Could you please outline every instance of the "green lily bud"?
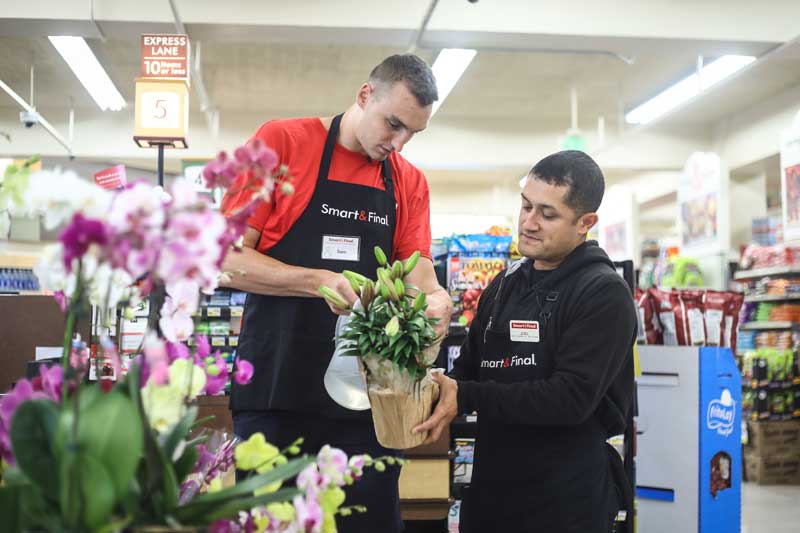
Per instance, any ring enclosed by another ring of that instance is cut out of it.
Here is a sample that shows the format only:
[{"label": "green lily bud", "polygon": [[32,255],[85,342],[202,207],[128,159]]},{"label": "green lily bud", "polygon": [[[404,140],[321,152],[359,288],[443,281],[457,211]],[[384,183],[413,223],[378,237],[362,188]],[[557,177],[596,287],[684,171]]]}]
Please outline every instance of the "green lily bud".
[{"label": "green lily bud", "polygon": [[374,251],[375,256],[380,266],[386,266],[387,264],[387,259],[385,254],[382,249],[378,246],[375,246]]},{"label": "green lily bud", "polygon": [[402,279],[404,270],[403,269],[403,263],[397,259],[392,266],[391,277],[396,280],[397,279]]},{"label": "green lily bud", "polygon": [[403,297],[405,294],[405,287],[403,281],[399,278],[395,280],[394,284],[395,288],[396,293],[397,291],[398,297]]},{"label": "green lily bud", "polygon": [[383,297],[385,300],[389,300],[391,297],[390,293],[387,287],[382,281],[378,281],[377,286],[378,291],[382,298]]},{"label": "green lily bud", "polygon": [[421,255],[419,251],[415,251],[407,260],[405,264],[405,273],[407,274],[411,272],[415,267]]},{"label": "green lily bud", "polygon": [[342,296],[332,289],[324,285],[319,287],[318,291],[323,297],[323,298],[334,306],[343,309],[349,309],[350,307],[348,303]]},{"label": "green lily bud", "polygon": [[420,292],[415,299],[413,305],[413,311],[418,312],[422,310],[425,306],[426,302],[426,295],[424,292]]},{"label": "green lily bud", "polygon": [[384,330],[387,336],[393,337],[399,333],[400,328],[399,319],[397,316],[393,316],[385,326]]},{"label": "green lily bud", "polygon": [[361,300],[362,306],[366,309],[371,302],[375,294],[375,286],[372,280],[367,280],[363,286],[361,290]]},{"label": "green lily bud", "polygon": [[367,278],[366,278],[360,274],[347,270],[343,270],[342,274],[347,280],[350,284],[356,294],[359,294],[361,286],[366,282]]}]

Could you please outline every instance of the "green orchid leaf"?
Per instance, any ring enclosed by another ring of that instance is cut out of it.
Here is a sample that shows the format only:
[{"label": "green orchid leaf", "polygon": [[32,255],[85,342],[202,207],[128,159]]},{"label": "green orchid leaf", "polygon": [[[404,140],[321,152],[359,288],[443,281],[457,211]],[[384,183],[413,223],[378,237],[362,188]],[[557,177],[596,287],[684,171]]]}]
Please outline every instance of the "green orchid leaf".
[{"label": "green orchid leaf", "polygon": [[54,402],[44,399],[26,401],[20,404],[12,419],[10,435],[12,446],[19,469],[48,497],[57,500],[59,483],[58,477],[53,475],[53,466],[56,462],[55,441],[54,437],[59,415],[58,407]]},{"label": "green orchid leaf", "polygon": [[296,496],[303,493],[297,488],[286,488],[275,492],[258,496],[253,496],[209,504],[191,504],[181,508],[176,514],[181,523],[188,525],[206,525],[211,521],[228,518],[236,518],[240,511],[248,511],[255,507],[265,506],[275,502],[290,502]]},{"label": "green orchid leaf", "polygon": [[191,472],[199,456],[199,452],[196,447],[192,446],[187,448],[178,460],[174,464],[175,476],[179,483],[183,481]]},{"label": "green orchid leaf", "polygon": [[[207,517],[212,510],[219,510],[223,505],[241,503],[246,495],[249,499],[256,490],[273,483],[293,478],[307,466],[315,461],[315,457],[305,457],[294,459],[283,465],[278,466],[262,474],[252,476],[230,488],[211,493],[202,494],[187,504],[176,509],[174,514],[181,522],[190,523],[200,517]],[[279,491],[275,493],[266,494],[257,498],[271,497],[283,491]],[[286,491],[294,491],[297,489],[282,489]],[[282,501],[279,499],[274,499],[270,501]]]},{"label": "green orchid leaf", "polygon": [[166,458],[171,461],[176,450],[182,441],[188,436],[194,421],[197,416],[198,408],[195,406],[190,406],[186,411],[177,424],[172,427],[164,442],[163,450]]}]

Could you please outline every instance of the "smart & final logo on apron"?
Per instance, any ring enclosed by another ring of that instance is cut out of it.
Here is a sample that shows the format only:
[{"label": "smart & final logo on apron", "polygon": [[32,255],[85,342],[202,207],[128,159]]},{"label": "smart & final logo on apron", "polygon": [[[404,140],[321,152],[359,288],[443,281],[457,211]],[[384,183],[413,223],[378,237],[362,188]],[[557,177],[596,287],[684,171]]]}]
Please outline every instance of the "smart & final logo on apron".
[{"label": "smart & final logo on apron", "polygon": [[485,360],[481,361],[481,368],[488,368],[492,369],[501,368],[508,368],[520,366],[536,366],[535,358],[535,354],[532,353],[528,356],[524,356],[514,355],[512,356],[494,360]]},{"label": "smart & final logo on apron", "polygon": [[384,225],[388,227],[388,215],[381,216],[375,212],[362,210],[345,210],[332,207],[325,203],[323,203],[321,207],[321,213],[323,214],[345,219]]},{"label": "smart & final logo on apron", "polygon": [[719,435],[726,437],[730,435],[733,431],[735,416],[735,403],[729,390],[724,388],[719,398],[709,402],[707,413],[707,426],[709,430],[716,430]]}]

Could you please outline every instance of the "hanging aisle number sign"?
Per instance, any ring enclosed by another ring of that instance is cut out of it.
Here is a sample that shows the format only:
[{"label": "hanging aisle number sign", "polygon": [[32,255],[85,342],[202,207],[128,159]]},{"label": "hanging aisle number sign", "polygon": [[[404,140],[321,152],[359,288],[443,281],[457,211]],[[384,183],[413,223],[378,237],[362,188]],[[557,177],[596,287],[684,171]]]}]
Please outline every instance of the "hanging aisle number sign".
[{"label": "hanging aisle number sign", "polygon": [[186,136],[188,128],[188,116],[189,58],[190,48],[188,36],[180,34],[143,34],[141,38],[141,77],[136,79],[136,99],[134,141],[141,147],[152,147],[160,144],[174,148],[186,148]]}]

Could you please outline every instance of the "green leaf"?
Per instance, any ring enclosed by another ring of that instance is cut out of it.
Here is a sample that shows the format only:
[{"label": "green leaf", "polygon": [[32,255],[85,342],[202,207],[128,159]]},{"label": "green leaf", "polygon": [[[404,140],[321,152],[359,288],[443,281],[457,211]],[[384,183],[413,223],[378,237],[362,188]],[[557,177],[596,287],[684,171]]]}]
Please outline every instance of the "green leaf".
[{"label": "green leaf", "polygon": [[58,498],[58,477],[53,475],[53,466],[56,461],[56,455],[54,449],[54,435],[59,415],[58,408],[55,403],[49,400],[40,399],[27,401],[20,404],[12,419],[10,437],[18,467],[46,495],[54,500]]},{"label": "green leaf", "polygon": [[199,453],[196,447],[187,447],[182,455],[174,464],[175,475],[178,481],[181,482],[191,473],[199,455]]},{"label": "green leaf", "polygon": [[213,415],[209,416],[208,416],[195,420],[192,424],[190,429],[194,430],[195,429],[207,423],[208,422],[215,420],[216,417]]},{"label": "green leaf", "polygon": [[162,448],[167,459],[171,461],[174,454],[181,441],[188,436],[199,409],[195,406],[191,406],[186,411],[177,424],[176,423],[166,438]]},{"label": "green leaf", "polygon": [[[122,495],[127,491],[143,452],[143,430],[137,409],[129,397],[115,390],[109,393],[97,396],[86,406],[81,406],[78,430],[78,442],[93,459],[99,462],[111,479],[116,493]],[[87,389],[83,388],[81,395]]]},{"label": "green leaf", "polygon": [[77,488],[80,496],[81,524],[90,529],[95,529],[110,521],[115,502],[115,491],[112,477],[105,467],[88,452],[84,452],[79,455],[75,464],[75,474],[77,478]]},{"label": "green leaf", "polygon": [[[304,457],[298,459],[294,459],[283,465],[278,466],[262,474],[252,476],[230,488],[216,492],[203,494],[187,504],[176,509],[175,516],[182,522],[189,523],[201,516],[207,517],[210,512],[230,503],[239,504],[246,498],[250,499],[254,491],[267,485],[294,477],[308,465],[315,461],[315,457]],[[282,491],[261,496],[259,498],[274,496]]]},{"label": "green leaf", "polygon": [[12,487],[6,487],[0,488],[0,517],[2,515],[3,527],[10,531],[22,531],[29,528],[29,524],[24,519],[22,512],[22,504],[23,492],[35,490],[33,487],[16,486]]},{"label": "green leaf", "polygon": [[210,507],[190,505],[180,509],[176,515],[182,523],[189,525],[206,525],[210,522],[221,519],[237,517],[240,511],[248,511],[253,508],[276,502],[290,502],[296,496],[303,493],[297,488],[285,488],[272,493],[256,496],[245,497],[219,503]]}]

